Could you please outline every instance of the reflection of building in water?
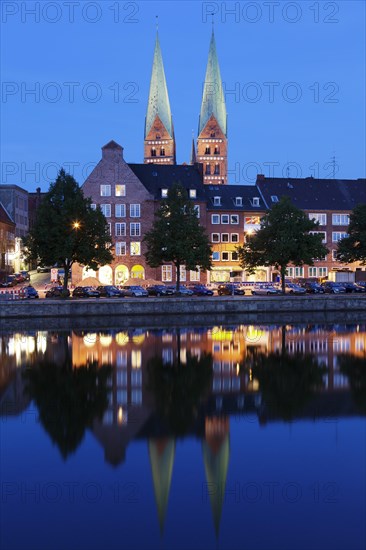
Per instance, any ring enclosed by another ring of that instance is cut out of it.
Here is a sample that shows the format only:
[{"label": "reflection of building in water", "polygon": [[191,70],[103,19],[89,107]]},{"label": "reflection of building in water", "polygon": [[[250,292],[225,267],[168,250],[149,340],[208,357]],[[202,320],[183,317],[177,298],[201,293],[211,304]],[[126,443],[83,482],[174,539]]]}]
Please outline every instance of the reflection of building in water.
[{"label": "reflection of building in water", "polygon": [[205,471],[207,486],[207,492],[209,495],[216,535],[218,536],[223,503],[224,503],[226,483],[230,453],[229,436],[229,419],[226,417],[207,417],[205,420],[205,437],[202,443],[202,449]]},{"label": "reflection of building in water", "polygon": [[161,535],[163,532],[169,497],[175,454],[175,438],[151,438],[149,441],[149,452],[153,483],[159,523]]}]

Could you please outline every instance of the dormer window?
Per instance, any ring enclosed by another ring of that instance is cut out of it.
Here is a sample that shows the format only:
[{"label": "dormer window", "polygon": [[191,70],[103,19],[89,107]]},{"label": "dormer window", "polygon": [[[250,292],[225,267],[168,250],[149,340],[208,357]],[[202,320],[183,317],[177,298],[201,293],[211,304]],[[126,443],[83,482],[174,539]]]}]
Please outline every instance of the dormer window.
[{"label": "dormer window", "polygon": [[238,206],[242,206],[242,197],[236,197],[235,200],[235,205]]},{"label": "dormer window", "polygon": [[197,194],[196,193],[196,189],[190,189],[189,192],[189,197],[192,198],[196,198]]},{"label": "dormer window", "polygon": [[278,203],[279,201],[278,196],[274,195],[275,196],[271,196],[271,201],[274,203]]},{"label": "dormer window", "polygon": [[161,147],[160,152],[160,156],[165,156],[165,148],[163,147]]},{"label": "dormer window", "polygon": [[152,157],[156,157],[156,148],[154,147],[152,148],[151,149],[151,155]]},{"label": "dormer window", "polygon": [[220,196],[217,196],[213,197],[213,202],[214,206],[220,206],[221,204],[221,198]]},{"label": "dormer window", "polygon": [[257,197],[253,197],[252,202],[252,206],[257,207],[260,205],[260,199]]},{"label": "dormer window", "polygon": [[162,189],[161,190],[161,197],[163,198],[167,198],[168,194],[168,189],[164,188]]},{"label": "dormer window", "polygon": [[210,155],[211,149],[210,151],[210,146],[206,146],[205,151],[205,155]]}]

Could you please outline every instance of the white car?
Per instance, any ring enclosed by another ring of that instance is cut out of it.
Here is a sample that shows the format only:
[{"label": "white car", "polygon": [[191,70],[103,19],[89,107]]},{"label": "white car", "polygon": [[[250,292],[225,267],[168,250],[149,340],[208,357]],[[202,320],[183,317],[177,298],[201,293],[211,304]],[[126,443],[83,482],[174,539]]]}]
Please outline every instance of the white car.
[{"label": "white car", "polygon": [[285,293],[287,294],[302,295],[306,294],[306,289],[294,283],[286,283],[285,286]]},{"label": "white car", "polygon": [[265,285],[263,285],[257,284],[253,286],[252,291],[251,291],[253,295],[277,295],[281,293],[279,289],[274,287],[274,286],[269,284]]}]

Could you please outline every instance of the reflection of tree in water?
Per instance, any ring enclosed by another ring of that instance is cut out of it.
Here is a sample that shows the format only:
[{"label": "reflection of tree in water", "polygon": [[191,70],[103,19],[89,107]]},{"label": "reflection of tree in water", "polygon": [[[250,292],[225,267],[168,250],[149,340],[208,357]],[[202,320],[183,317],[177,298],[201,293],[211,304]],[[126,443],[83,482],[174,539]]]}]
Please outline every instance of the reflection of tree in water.
[{"label": "reflection of tree in water", "polygon": [[157,412],[173,431],[175,435],[184,435],[192,425],[197,416],[199,403],[211,385],[212,373],[212,354],[203,354],[200,359],[187,352],[187,360],[185,364],[181,364],[179,359],[171,364],[164,364],[160,358],[156,357],[150,360],[147,365],[149,381],[147,389],[154,394]]},{"label": "reflection of tree in water", "polygon": [[351,390],[354,402],[357,408],[362,414],[366,414],[366,352],[363,357],[355,357],[351,355],[345,354],[338,356],[338,364],[341,372],[348,377]]},{"label": "reflection of tree in water", "polygon": [[314,355],[297,353],[291,356],[285,353],[272,353],[268,355],[262,354],[253,355],[245,366],[252,369],[253,378],[258,380],[263,400],[270,411],[286,420],[291,420],[304,409],[305,405],[311,398],[316,390],[323,386],[323,375],[327,369],[320,367]]},{"label": "reflection of tree in water", "polygon": [[107,380],[111,371],[111,367],[107,366],[98,367],[98,363],[91,363],[73,369],[68,359],[61,366],[48,362],[42,362],[37,366],[26,371],[24,375],[26,383],[26,392],[37,405],[40,421],[53,442],[57,445],[64,459],[76,450],[83,438],[86,428],[90,427],[95,418],[101,418],[108,404],[107,391]]}]

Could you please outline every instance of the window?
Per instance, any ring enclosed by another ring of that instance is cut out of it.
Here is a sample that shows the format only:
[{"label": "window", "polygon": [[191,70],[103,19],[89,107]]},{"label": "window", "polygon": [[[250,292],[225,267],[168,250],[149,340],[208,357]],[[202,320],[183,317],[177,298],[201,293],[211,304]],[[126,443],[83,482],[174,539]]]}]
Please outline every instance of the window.
[{"label": "window", "polygon": [[111,185],[100,185],[100,196],[111,196]]},{"label": "window", "polygon": [[222,261],[228,261],[229,259],[229,252],[222,252]]},{"label": "window", "polygon": [[216,251],[214,251],[212,255],[212,260],[215,261],[220,261],[220,253]]},{"label": "window", "polygon": [[212,214],[214,215],[211,215],[211,223],[214,224],[219,224],[220,222],[220,216],[216,214]]},{"label": "window", "polygon": [[222,233],[221,236],[221,242],[223,242],[228,243],[229,241],[229,234],[227,233]]},{"label": "window", "polygon": [[274,195],[272,196],[271,197],[271,201],[274,203],[278,203],[279,201],[278,196]]},{"label": "window", "polygon": [[260,223],[260,217],[258,216],[252,216],[248,217],[245,217],[245,220],[244,225],[259,225]]},{"label": "window", "polygon": [[239,241],[239,234],[235,233],[232,233],[231,236],[231,242],[234,243],[238,243]]},{"label": "window", "polygon": [[189,192],[189,197],[192,198],[196,198],[197,195],[196,190],[197,189],[190,189]]},{"label": "window", "polygon": [[201,269],[197,268],[197,271],[190,271],[190,281],[193,282],[199,282],[200,280],[200,270]]},{"label": "window", "polygon": [[326,232],[318,231],[311,231],[308,233],[313,234],[321,234],[323,236],[322,241],[323,244],[326,244],[327,240],[327,237]]},{"label": "window", "polygon": [[302,267],[295,267],[294,273],[295,271],[295,277],[304,277],[304,268]]},{"label": "window", "polygon": [[163,198],[167,198],[168,196],[168,189],[164,188],[165,189],[161,189],[161,197]]},{"label": "window", "polygon": [[213,198],[213,202],[214,206],[220,206],[221,204],[221,197],[219,196],[214,196]]},{"label": "window", "polygon": [[172,280],[172,266],[170,265],[163,265],[162,268],[162,281],[165,282],[171,282]]},{"label": "window", "polygon": [[332,235],[332,242],[337,242],[346,237],[347,235],[347,233],[343,232],[333,232]]},{"label": "window", "polygon": [[140,236],[141,234],[141,224],[139,223],[131,223],[130,226],[130,236]]},{"label": "window", "polygon": [[115,204],[115,217],[125,217],[126,215],[126,205],[124,204]]},{"label": "window", "polygon": [[344,226],[345,225],[349,225],[349,218],[350,220],[349,214],[333,214],[332,217],[332,224],[335,225],[340,225]]},{"label": "window", "polygon": [[108,224],[108,231],[109,235],[112,235],[112,225],[110,221]]},{"label": "window", "polygon": [[156,157],[156,148],[154,147],[152,148],[151,149],[151,155],[152,157]]},{"label": "window", "polygon": [[337,258],[337,249],[333,249],[335,250],[332,250],[332,260],[334,261],[338,261]]},{"label": "window", "polygon": [[141,209],[140,208],[140,204],[131,204],[130,207],[130,217],[132,217],[139,218],[140,216]]},{"label": "window", "polygon": [[326,267],[319,267],[319,277],[326,277],[328,273],[328,268]]},{"label": "window", "polygon": [[100,206],[103,214],[104,214],[105,217],[111,217],[111,204],[101,204]]},{"label": "window", "polygon": [[211,151],[209,146],[206,146],[205,149],[205,155],[210,155],[210,153]]},{"label": "window", "polygon": [[126,236],[126,223],[115,223],[115,236]]},{"label": "window", "polygon": [[230,216],[230,223],[233,224],[239,224],[239,216],[236,214],[234,214]]},{"label": "window", "polygon": [[242,197],[236,197],[235,200],[235,205],[238,206],[242,206]]},{"label": "window", "polygon": [[232,261],[238,261],[239,259],[238,253],[237,252],[233,252],[232,251],[231,256]]},{"label": "window", "polygon": [[96,210],[96,204],[94,203],[91,204],[91,209]]},{"label": "window", "polygon": [[126,243],[124,242],[116,242],[115,245],[115,250],[116,256],[122,256],[126,255]]},{"label": "window", "polygon": [[116,184],[115,187],[115,196],[118,197],[122,197],[126,196],[126,186],[123,184]]},{"label": "window", "polygon": [[137,256],[141,255],[141,243],[139,242],[131,242],[130,245],[130,252],[131,256]]},{"label": "window", "polygon": [[194,205],[194,209],[196,213],[197,218],[200,218],[200,205]]},{"label": "window", "polygon": [[186,280],[186,269],[185,265],[181,265],[180,268],[180,281],[185,282]]},{"label": "window", "polygon": [[163,147],[161,147],[160,152],[160,156],[165,156],[165,148]]},{"label": "window", "polygon": [[229,215],[222,215],[221,218],[221,223],[224,224],[229,224]]},{"label": "window", "polygon": [[319,225],[323,226],[327,224],[327,215],[324,213],[309,213],[309,218],[314,220],[314,221],[319,223]]},{"label": "window", "polygon": [[317,277],[317,267],[309,267],[308,270],[309,277]]},{"label": "window", "polygon": [[211,169],[210,164],[206,164],[205,173],[206,175],[210,175],[211,173]]},{"label": "window", "polygon": [[211,241],[212,243],[216,243],[220,242],[220,234],[218,233],[212,233],[211,236]]},{"label": "window", "polygon": [[252,206],[258,207],[260,205],[259,203],[260,199],[257,197],[253,197],[252,202]]},{"label": "window", "polygon": [[286,276],[291,277],[293,277],[294,268],[292,267],[288,267],[286,270]]},{"label": "window", "polygon": [[220,153],[220,148],[219,146],[215,146],[214,150],[214,154],[217,155],[221,154]]},{"label": "window", "polygon": [[136,368],[141,368],[142,364],[142,354],[141,350],[132,350],[131,353],[131,366],[133,369]]},{"label": "window", "polygon": [[220,166],[217,162],[215,165],[214,172],[215,175],[219,175],[220,173]]}]

